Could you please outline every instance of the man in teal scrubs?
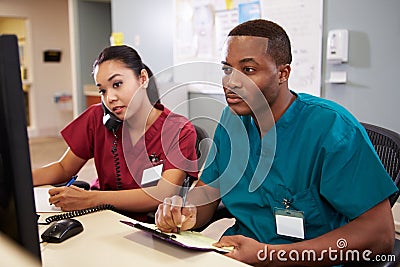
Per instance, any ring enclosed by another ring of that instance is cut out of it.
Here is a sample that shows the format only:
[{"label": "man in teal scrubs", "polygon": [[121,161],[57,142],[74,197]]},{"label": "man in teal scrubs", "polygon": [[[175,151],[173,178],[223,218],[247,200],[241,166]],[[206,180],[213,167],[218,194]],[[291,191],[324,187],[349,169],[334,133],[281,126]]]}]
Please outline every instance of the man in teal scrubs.
[{"label": "man in teal scrubs", "polygon": [[[181,197],[167,198],[157,211],[156,222],[160,230],[176,232],[178,225],[181,230],[195,228],[204,224],[210,219],[221,198],[226,207],[236,219],[236,224],[227,230],[217,246],[235,246],[234,250],[226,255],[250,264],[311,264],[315,266],[333,264],[354,259],[344,253],[358,251],[360,261],[372,259],[374,255],[391,252],[394,240],[394,227],[388,197],[398,190],[382,165],[363,127],[349,112],[339,105],[328,100],[288,90],[288,80],[291,69],[291,53],[290,42],[284,30],[275,23],[264,20],[252,20],[239,25],[230,32],[224,48],[223,73],[223,85],[228,106],[223,113],[214,135],[214,143],[197,187],[189,196],[190,202],[197,205],[181,209]],[[219,199],[213,195],[217,190]]]}]

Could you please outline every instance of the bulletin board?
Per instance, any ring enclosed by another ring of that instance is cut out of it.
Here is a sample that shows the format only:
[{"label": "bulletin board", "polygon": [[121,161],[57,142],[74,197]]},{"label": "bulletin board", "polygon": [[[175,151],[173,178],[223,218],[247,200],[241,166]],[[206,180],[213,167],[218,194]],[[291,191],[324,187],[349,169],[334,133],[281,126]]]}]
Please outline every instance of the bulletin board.
[{"label": "bulletin board", "polygon": [[309,93],[320,97],[321,87],[322,48],[323,12],[323,0],[265,0],[262,9],[262,17],[276,22],[284,28],[287,32],[291,41],[293,60],[291,65],[292,69],[291,75],[289,81],[289,87],[295,91]]},{"label": "bulletin board", "polygon": [[288,34],[291,41],[293,59],[291,76],[289,80],[289,88],[297,92],[305,92],[313,95],[320,96],[321,86],[322,44],[323,14],[323,0],[175,0],[176,18],[174,45],[174,64],[196,61],[207,61],[220,62],[221,49],[228,33],[231,29],[240,23],[251,19],[264,18],[275,22],[282,26]]}]

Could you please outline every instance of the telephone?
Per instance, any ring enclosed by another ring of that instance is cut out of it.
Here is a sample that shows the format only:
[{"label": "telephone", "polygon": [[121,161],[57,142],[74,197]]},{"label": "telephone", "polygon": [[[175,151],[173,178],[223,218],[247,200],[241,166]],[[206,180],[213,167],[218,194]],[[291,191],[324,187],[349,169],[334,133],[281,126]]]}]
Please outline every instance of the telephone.
[{"label": "telephone", "polygon": [[104,113],[103,118],[103,123],[106,128],[111,131],[115,134],[118,130],[120,126],[122,123],[122,121],[115,116],[107,107],[102,100],[102,105]]},{"label": "telephone", "polygon": [[115,170],[116,178],[116,182],[117,188],[118,190],[122,189],[121,178],[121,174],[120,167],[119,158],[117,150],[117,143],[118,138],[116,133],[123,122],[115,116],[107,107],[102,100],[102,107],[104,112],[103,119],[103,123],[106,128],[112,132],[115,138],[111,151],[113,155],[114,161]]}]

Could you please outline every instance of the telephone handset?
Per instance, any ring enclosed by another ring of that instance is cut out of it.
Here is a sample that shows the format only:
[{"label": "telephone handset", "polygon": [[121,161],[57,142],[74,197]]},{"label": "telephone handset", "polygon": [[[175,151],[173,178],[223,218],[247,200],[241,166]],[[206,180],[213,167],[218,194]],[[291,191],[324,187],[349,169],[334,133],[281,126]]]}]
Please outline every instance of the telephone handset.
[{"label": "telephone handset", "polygon": [[118,130],[122,122],[122,121],[115,116],[107,107],[104,103],[103,101],[102,104],[103,109],[104,113],[103,118],[103,123],[106,128],[111,131],[115,134]]},{"label": "telephone handset", "polygon": [[122,190],[121,174],[119,158],[117,150],[118,138],[116,133],[121,125],[122,124],[122,120],[118,119],[107,107],[102,100],[102,107],[104,112],[103,119],[103,123],[106,128],[112,132],[115,138],[111,151],[113,155],[114,161],[115,170],[116,178],[116,186],[118,190]]}]

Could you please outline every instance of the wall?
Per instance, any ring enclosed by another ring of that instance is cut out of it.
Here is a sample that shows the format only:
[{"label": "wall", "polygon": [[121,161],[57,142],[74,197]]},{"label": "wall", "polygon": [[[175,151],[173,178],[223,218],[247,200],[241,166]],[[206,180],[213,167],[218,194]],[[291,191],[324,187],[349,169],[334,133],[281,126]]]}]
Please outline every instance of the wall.
[{"label": "wall", "polygon": [[82,112],[86,107],[86,101],[83,92],[84,84],[94,85],[94,82],[92,74],[92,66],[94,61],[102,50],[105,47],[110,45],[111,27],[111,3],[93,2],[79,0],[77,7],[78,7],[77,12],[79,24],[78,32],[77,34],[78,38],[77,42],[79,46],[75,48],[79,51],[79,58],[77,62],[77,66],[79,71],[80,79],[77,90],[78,108],[77,114]]},{"label": "wall", "polygon": [[[398,49],[400,41],[400,18],[397,13],[400,8],[400,1],[394,0],[377,1],[373,0],[324,0],[323,78],[323,82],[330,70],[347,70],[349,83],[341,85],[322,84],[322,95],[347,107],[359,120],[380,125],[400,132],[400,121],[397,117],[400,92],[397,88],[397,75],[400,56]],[[53,97],[56,92],[72,92],[72,87],[83,100],[81,84],[73,84],[70,56],[68,16],[68,0],[0,0],[0,16],[28,18],[32,47],[33,83],[31,89],[32,125],[29,134],[40,135],[55,135],[72,118],[72,114],[59,111],[53,101]],[[112,30],[124,32],[125,42],[137,48],[148,65],[156,72],[173,65],[174,0],[157,0],[152,2],[123,0],[111,0]],[[340,66],[327,66],[325,58],[327,30],[342,28],[350,29],[349,62]],[[60,48],[63,53],[61,63],[42,63],[42,51],[50,48]],[[95,47],[92,52],[97,55],[99,48]],[[88,44],[82,44],[86,49],[92,47]],[[89,76],[82,72],[82,78]],[[88,68],[82,65],[82,70]],[[355,12],[361,8],[362,12]]]},{"label": "wall", "polygon": [[174,62],[173,56],[174,18],[175,14],[174,7],[174,0],[130,1],[132,0],[111,0],[112,20],[112,32],[122,32],[124,35],[124,43],[133,47],[138,51],[142,58],[143,62],[149,66],[157,77],[157,81],[162,103],[175,112],[187,116],[188,114],[188,108],[184,101],[187,100],[187,90],[182,88],[164,96],[174,85],[172,79],[174,74],[171,68]]},{"label": "wall", "polygon": [[383,126],[400,132],[399,106],[400,92],[398,79],[400,56],[400,17],[398,13],[400,9],[400,0],[386,0],[382,1],[370,0],[325,0],[324,37],[324,48],[326,48],[326,38],[328,30],[344,28],[349,30],[349,62],[340,66],[329,66],[324,60],[325,78],[330,70],[346,70],[348,77],[348,83],[343,85],[323,84],[323,95],[327,98],[339,102],[350,110],[359,120]]},{"label": "wall", "polygon": [[[400,121],[397,117],[398,111],[398,99],[400,99],[400,92],[397,79],[398,65],[400,61],[400,54],[398,50],[400,42],[400,17],[397,12],[400,8],[400,1],[396,0],[377,1],[373,0],[324,0],[324,13],[322,77],[322,96],[340,103],[351,111],[359,120],[376,124],[400,132]],[[173,39],[173,0],[163,1],[141,2],[140,5],[133,1],[127,0],[112,0],[112,25],[113,31],[124,31],[126,43],[135,46],[135,37],[140,36],[140,44],[136,46],[147,62],[157,71],[173,65]],[[328,66],[325,59],[327,31],[335,28],[344,28],[349,29],[349,62],[340,66]],[[347,70],[348,78],[348,83],[343,85],[324,84],[328,73],[332,70],[343,70]]]},{"label": "wall", "polygon": [[112,20],[112,28],[113,32],[124,32],[124,43],[130,45],[138,50],[144,62],[156,73],[173,65],[173,47],[174,17],[173,0],[134,1],[130,0],[111,0]]},{"label": "wall", "polygon": [[[0,0],[0,17],[15,17],[26,18],[28,21],[28,40],[30,44],[31,65],[32,67],[30,74],[32,78],[32,84],[30,90],[31,126],[28,130],[30,136],[36,136],[57,135],[60,129],[68,122],[72,119],[72,112],[62,111],[59,110],[53,99],[55,93],[60,92],[72,93],[71,71],[70,48],[68,17],[68,0]],[[47,63],[43,62],[43,51],[48,49],[60,49],[62,53],[61,63]]]}]

